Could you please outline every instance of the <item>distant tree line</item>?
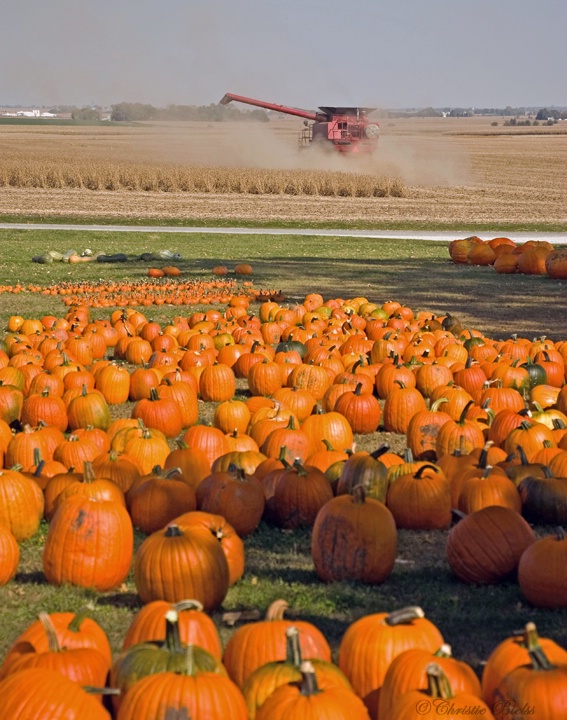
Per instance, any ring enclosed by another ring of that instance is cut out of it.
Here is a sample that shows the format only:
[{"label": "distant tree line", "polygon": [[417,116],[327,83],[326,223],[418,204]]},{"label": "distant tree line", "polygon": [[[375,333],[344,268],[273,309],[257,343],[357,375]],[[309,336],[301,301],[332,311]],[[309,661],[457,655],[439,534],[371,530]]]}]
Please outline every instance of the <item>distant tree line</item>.
[{"label": "distant tree line", "polygon": [[563,109],[548,108],[539,109],[535,107],[514,107],[508,106],[504,108],[471,108],[449,107],[436,108],[430,107],[419,109],[411,109],[395,111],[391,110],[386,113],[386,117],[440,117],[444,116],[449,117],[471,117],[476,115],[506,117],[515,118],[529,116],[535,116],[535,120],[542,121],[567,119],[567,112]]},{"label": "distant tree line", "polygon": [[211,122],[249,120],[266,123],[269,119],[267,113],[261,109],[243,110],[233,105],[212,104],[204,106],[170,105],[163,108],[156,107],[150,104],[121,102],[110,107],[110,113],[108,109],[100,106],[89,106],[80,108],[76,106],[62,105],[50,108],[50,112],[57,115],[70,115],[72,119],[84,121],[97,121],[110,114],[111,121],[122,122],[150,121],[159,120],[182,121],[207,121]]},{"label": "distant tree line", "polygon": [[265,111],[260,109],[248,110],[243,110],[231,105],[212,104],[203,106],[170,105],[164,108],[159,108],[147,104],[122,102],[111,106],[111,121],[152,121],[159,120],[182,121],[209,121],[213,122],[226,121],[250,120],[262,122],[268,122],[268,117]]},{"label": "distant tree line", "polygon": [[[161,108],[149,104],[121,102],[110,107],[110,120],[118,122],[154,121],[166,120],[175,121],[204,121],[208,122],[247,121],[268,122],[271,114],[260,108],[247,110],[231,104],[226,105],[212,104],[207,106],[171,105]],[[437,117],[470,117],[477,115],[508,117],[512,120],[522,117],[531,116],[536,120],[546,122],[551,121],[555,122],[567,119],[567,110],[560,108],[513,107],[509,106],[503,108],[469,108],[449,107],[435,108],[431,107],[394,110],[377,110],[375,115],[384,118]],[[104,115],[108,116],[108,110],[99,106],[79,107],[62,105],[51,108],[50,113],[71,115],[72,119],[84,121],[100,121]]]}]

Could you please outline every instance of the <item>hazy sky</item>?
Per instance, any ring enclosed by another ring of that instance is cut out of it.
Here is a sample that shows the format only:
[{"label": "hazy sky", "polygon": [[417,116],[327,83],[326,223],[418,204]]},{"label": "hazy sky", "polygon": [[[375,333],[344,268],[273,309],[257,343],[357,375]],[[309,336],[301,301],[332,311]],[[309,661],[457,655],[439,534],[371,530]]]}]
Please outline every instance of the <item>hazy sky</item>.
[{"label": "hazy sky", "polygon": [[0,31],[0,105],[111,104],[123,101],[150,103],[159,107],[170,104],[205,105],[218,102],[226,91],[313,110],[318,105],[348,104],[389,108],[436,106],[485,107],[567,105],[567,0],[300,0],[20,0],[3,0]]}]

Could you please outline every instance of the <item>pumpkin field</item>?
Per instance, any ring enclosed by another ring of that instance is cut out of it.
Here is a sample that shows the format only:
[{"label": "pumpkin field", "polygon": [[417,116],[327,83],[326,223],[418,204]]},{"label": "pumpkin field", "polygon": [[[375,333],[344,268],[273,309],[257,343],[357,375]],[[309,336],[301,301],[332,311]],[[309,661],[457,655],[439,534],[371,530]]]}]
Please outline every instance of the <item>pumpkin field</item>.
[{"label": "pumpkin field", "polygon": [[[458,197],[455,243],[307,236],[222,235],[65,230],[0,230],[0,451],[0,559],[0,686],[7,718],[21,716],[23,682],[37,687],[28,717],[42,717],[41,701],[61,686],[55,702],[94,719],[280,718],[284,707],[309,698],[313,717],[379,718],[437,717],[449,703],[455,712],[499,718],[528,713],[539,719],[567,717],[567,541],[562,530],[567,524],[567,280],[549,275],[505,272],[457,258],[469,236],[467,251],[495,239],[485,229],[497,216],[477,217],[466,189],[422,187],[400,180],[403,193],[368,196],[273,197],[269,224],[285,213],[288,225],[320,226],[316,205],[341,206],[343,225],[442,226],[431,198]],[[0,187],[0,209],[6,219],[163,219],[164,191]],[[246,225],[260,208],[270,208],[268,193],[172,193],[184,208],[171,222]],[[553,186],[545,218],[526,203],[512,222],[512,194],[500,205],[502,237],[516,228],[565,230],[564,210],[556,206],[563,189]],[[422,140],[443,144],[447,137],[432,131]],[[100,701],[101,686],[122,691]],[[540,172],[541,184],[557,182]]]}]

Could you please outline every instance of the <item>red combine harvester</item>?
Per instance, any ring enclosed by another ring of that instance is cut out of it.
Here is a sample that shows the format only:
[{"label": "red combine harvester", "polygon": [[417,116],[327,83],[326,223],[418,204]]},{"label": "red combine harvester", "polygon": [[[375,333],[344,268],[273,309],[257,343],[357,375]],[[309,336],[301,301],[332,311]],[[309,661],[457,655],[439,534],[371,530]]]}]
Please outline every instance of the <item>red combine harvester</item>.
[{"label": "red combine harvester", "polygon": [[[299,148],[318,146],[331,149],[342,154],[372,154],[377,149],[379,134],[379,127],[377,123],[368,119],[367,115],[376,108],[328,107],[319,107],[319,112],[312,112],[271,103],[233,94],[227,92],[220,102],[224,105],[230,102],[235,101],[303,118],[305,127],[301,131],[299,138]],[[314,121],[311,125],[308,120]]]}]

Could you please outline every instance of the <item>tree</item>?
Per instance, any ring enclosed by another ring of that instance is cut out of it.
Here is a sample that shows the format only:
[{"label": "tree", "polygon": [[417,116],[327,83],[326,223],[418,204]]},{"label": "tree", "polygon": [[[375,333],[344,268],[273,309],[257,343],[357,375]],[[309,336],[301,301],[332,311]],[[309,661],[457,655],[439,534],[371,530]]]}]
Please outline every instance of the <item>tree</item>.
[{"label": "tree", "polygon": [[551,118],[555,120],[560,119],[561,115],[558,110],[552,109],[543,108],[538,111],[536,116],[536,120],[541,120],[546,121]]},{"label": "tree", "polygon": [[81,109],[73,111],[72,116],[71,116],[73,120],[77,120],[88,121],[92,122],[100,120],[100,113],[94,108],[86,107]]},{"label": "tree", "polygon": [[158,109],[149,104],[135,103],[128,103],[124,102],[112,106],[111,120],[116,121],[141,121],[154,120],[158,119],[159,113]]}]

